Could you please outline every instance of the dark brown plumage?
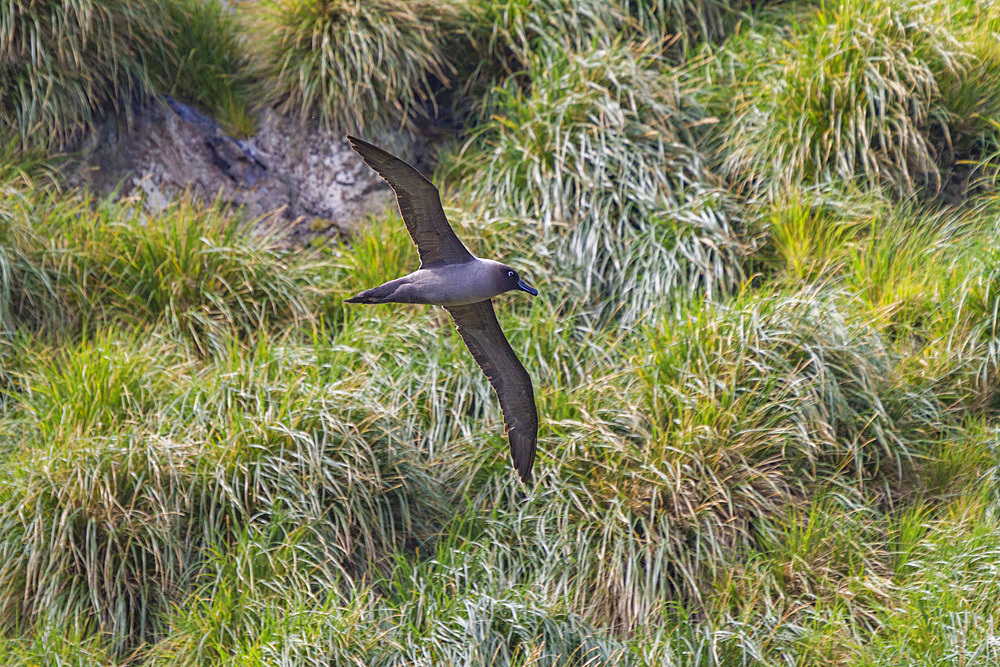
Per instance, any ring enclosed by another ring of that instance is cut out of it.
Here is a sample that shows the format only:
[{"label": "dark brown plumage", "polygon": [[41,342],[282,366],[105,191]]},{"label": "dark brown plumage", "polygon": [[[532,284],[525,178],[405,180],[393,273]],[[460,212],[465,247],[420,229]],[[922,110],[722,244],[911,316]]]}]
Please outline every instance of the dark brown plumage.
[{"label": "dark brown plumage", "polygon": [[389,183],[396,195],[398,206],[407,229],[418,249],[422,265],[417,271],[360,293],[345,302],[352,303],[384,303],[397,302],[441,305],[449,311],[462,338],[494,389],[500,402],[515,468],[524,483],[530,482],[536,446],[538,420],[531,379],[509,344],[496,318],[491,298],[505,291],[521,290],[537,296],[537,291],[529,285],[508,265],[474,257],[456,236],[444,213],[437,188],[412,166],[381,149],[359,139],[347,136],[352,146],[370,167]]},{"label": "dark brown plumage", "polygon": [[353,149],[361,155],[367,165],[387,181],[395,193],[399,209],[405,225],[418,250],[422,269],[443,263],[451,264],[468,262],[474,258],[454,232],[447,220],[441,204],[438,189],[417,170],[407,163],[380,148],[356,138],[348,136]]},{"label": "dark brown plumage", "polygon": [[446,306],[468,348],[488,379],[499,398],[515,468],[524,482],[529,482],[535,453],[538,421],[531,378],[509,344],[497,320],[491,299],[467,305]]}]

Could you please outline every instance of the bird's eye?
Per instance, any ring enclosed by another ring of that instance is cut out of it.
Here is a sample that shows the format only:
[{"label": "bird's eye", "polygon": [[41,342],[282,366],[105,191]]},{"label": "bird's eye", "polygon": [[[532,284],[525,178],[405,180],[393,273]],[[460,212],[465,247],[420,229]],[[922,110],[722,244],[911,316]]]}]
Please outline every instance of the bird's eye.
[{"label": "bird's eye", "polygon": [[516,274],[512,271],[509,271],[508,274],[509,277],[514,277],[515,275]]}]

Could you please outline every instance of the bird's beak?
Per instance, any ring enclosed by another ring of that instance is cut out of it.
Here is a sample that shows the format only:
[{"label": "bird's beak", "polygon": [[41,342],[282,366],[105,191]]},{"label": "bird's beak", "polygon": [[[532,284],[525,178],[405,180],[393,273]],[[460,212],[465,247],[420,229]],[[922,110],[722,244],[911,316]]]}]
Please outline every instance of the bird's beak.
[{"label": "bird's beak", "polygon": [[518,289],[526,292],[534,296],[538,296],[538,290],[534,288],[527,284],[524,280],[519,278],[517,284]]}]

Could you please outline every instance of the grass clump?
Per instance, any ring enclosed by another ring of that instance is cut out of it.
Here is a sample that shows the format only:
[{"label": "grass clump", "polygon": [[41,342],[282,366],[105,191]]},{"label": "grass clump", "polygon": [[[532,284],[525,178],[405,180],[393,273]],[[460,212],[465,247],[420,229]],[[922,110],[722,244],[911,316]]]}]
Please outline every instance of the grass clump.
[{"label": "grass clump", "polygon": [[[780,515],[815,487],[828,484],[862,490],[884,478],[895,479],[941,424],[943,408],[895,383],[892,360],[876,332],[846,320],[836,305],[808,293],[795,296],[751,298],[745,303],[672,322],[670,317],[635,341],[637,358],[629,362],[640,382],[629,401],[639,420],[641,438],[617,438],[601,446],[578,444],[562,448],[562,492],[582,503],[582,495],[602,498],[593,511],[577,519],[608,552],[589,564],[594,582],[629,582],[626,588],[580,587],[597,593],[588,604],[627,626],[642,625],[669,598],[698,599],[706,578],[735,551],[753,542],[753,529],[761,517]],[[632,531],[610,530],[609,525],[625,523]]]},{"label": "grass clump", "polygon": [[[982,125],[972,128],[959,110],[979,103],[979,118],[998,118],[1000,107],[983,103],[994,99],[989,87],[992,74],[966,79],[970,70],[993,70],[989,60],[970,52],[969,39],[959,40],[957,26],[941,17],[948,3],[940,2],[929,6],[900,0],[823,2],[787,26],[757,24],[731,42],[731,58],[740,81],[735,110],[729,117],[723,150],[723,169],[733,182],[752,191],[781,189],[803,183],[816,184],[856,180],[876,186],[887,184],[902,192],[940,189],[959,146],[982,134]],[[722,101],[727,109],[733,105],[729,98]]]},{"label": "grass clump", "polygon": [[473,0],[464,4],[466,29],[480,56],[480,73],[491,76],[499,74],[515,74],[531,66],[534,57],[544,50],[560,50],[581,51],[597,39],[607,43],[619,33],[627,19],[627,14],[619,3],[596,0],[543,0],[537,3],[526,0],[504,0],[498,3],[487,0]]},{"label": "grass clump", "polygon": [[36,629],[25,637],[16,639],[0,638],[0,651],[9,667],[36,667],[40,665],[57,667],[89,667],[95,664],[111,666],[119,664],[99,636],[91,635],[72,625],[65,627],[51,621],[42,621]]},{"label": "grass clump", "polygon": [[772,282],[796,288],[804,282],[819,290],[842,290],[853,296],[847,306],[851,318],[865,321],[882,336],[893,355],[901,359],[911,380],[959,414],[966,410],[977,414],[993,402],[992,378],[996,367],[996,255],[993,242],[996,232],[995,203],[988,197],[971,200],[963,209],[941,209],[913,200],[892,203],[871,194],[800,192],[767,207],[768,241],[756,258]]},{"label": "grass clump", "polygon": [[[699,614],[711,608],[710,586],[736,555],[758,544],[762,524],[770,520],[788,523],[788,513],[820,490],[833,490],[859,507],[883,493],[901,503],[916,460],[933,450],[942,434],[959,427],[946,397],[938,400],[881,337],[840,302],[809,290],[795,295],[749,295],[722,308],[706,303],[692,304],[681,317],[667,316],[640,331],[616,334],[581,317],[557,316],[535,307],[520,320],[532,327],[528,352],[518,345],[519,328],[507,326],[515,347],[536,370],[539,411],[548,416],[539,436],[538,484],[527,498],[515,497],[502,481],[507,465],[502,440],[491,438],[485,426],[451,462],[459,479],[465,479],[460,498],[474,497],[476,535],[468,538],[505,591],[524,586],[596,627],[631,630],[668,622],[677,605]],[[462,389],[448,390],[462,406]]]},{"label": "grass clump", "polygon": [[555,261],[569,268],[597,304],[604,300],[633,317],[645,311],[659,295],[675,289],[706,294],[730,287],[741,277],[740,244],[724,194],[713,186],[687,128],[698,119],[682,83],[683,72],[662,73],[665,63],[648,47],[625,42],[583,52],[546,50],[533,59],[527,74],[532,84],[527,92],[512,78],[492,94],[490,120],[473,131],[472,139],[453,157],[445,172],[451,180],[466,181],[462,193],[492,212],[520,220],[527,232],[552,245]]},{"label": "grass clump", "polygon": [[[29,627],[36,622],[53,618],[62,627],[76,627],[89,634],[101,631],[112,637],[116,648],[132,647],[151,637],[156,628],[153,619],[180,578],[190,553],[182,547],[184,477],[175,473],[189,453],[179,446],[145,432],[132,430],[119,435],[57,441],[49,448],[26,444],[20,460],[34,459],[34,465],[7,466],[4,473],[4,490],[0,498],[0,521],[4,529],[0,550],[5,556],[0,578],[3,601],[0,618],[5,627]],[[57,528],[49,531],[46,526],[55,516]]]},{"label": "grass clump", "polygon": [[43,350],[28,366],[34,372],[21,376],[25,395],[23,406],[32,416],[41,436],[65,438],[94,430],[116,432],[147,411],[155,404],[156,396],[169,392],[171,384],[170,362],[183,363],[169,345],[144,345],[140,338],[121,340],[100,331],[93,338],[81,342],[76,348],[62,351]]},{"label": "grass clump", "polygon": [[863,235],[865,228],[871,228],[873,219],[885,212],[878,197],[862,197],[845,193],[830,193],[807,189],[796,189],[760,207],[762,219],[758,221],[766,241],[753,259],[759,269],[783,284],[794,285],[822,283],[841,270],[848,261],[845,255],[849,245]]},{"label": "grass clump", "polygon": [[599,44],[605,48],[622,39],[651,42],[659,50],[680,39],[688,47],[697,42],[717,40],[729,33],[740,10],[750,4],[741,0],[699,0],[695,3],[676,0],[603,1],[599,0],[503,0],[499,2],[488,0],[472,0],[463,4],[464,15],[461,23],[478,56],[478,64],[472,76],[494,77],[508,75],[521,75],[544,50],[583,52]]},{"label": "grass clump", "polygon": [[11,281],[5,284],[7,309],[17,321],[52,322],[59,318],[61,327],[79,327],[108,320],[155,323],[166,322],[206,348],[223,332],[248,332],[309,317],[307,303],[317,295],[302,258],[284,257],[270,247],[267,237],[255,237],[246,222],[224,210],[221,205],[204,208],[187,199],[149,219],[138,201],[45,192],[29,195],[19,192],[11,192],[1,206],[7,230],[0,256],[9,257]]},{"label": "grass clump", "polygon": [[678,35],[683,45],[689,48],[700,42],[713,42],[727,37],[740,17],[740,13],[751,8],[754,3],[746,0],[635,0],[625,4],[637,21],[644,34],[667,36]]},{"label": "grass clump", "polygon": [[[878,610],[871,639],[859,653],[858,662],[867,664],[932,663],[966,661],[970,664],[990,664],[996,661],[998,654],[989,629],[998,610],[996,581],[989,573],[997,561],[996,541],[998,527],[995,504],[981,499],[979,492],[957,500],[925,520],[918,539],[910,541],[906,550],[896,559],[893,600]],[[985,444],[995,449],[997,440],[994,434]]]},{"label": "grass clump", "polygon": [[[415,445],[419,438],[384,416],[389,408],[365,398],[361,377],[340,359],[319,360],[304,350],[262,340],[250,350],[234,338],[228,353],[209,361],[167,331],[131,340],[102,337],[61,353],[35,348],[36,362],[17,374],[21,390],[6,416],[28,425],[11,433],[17,447],[4,452],[0,553],[11,554],[0,569],[0,628],[27,628],[50,617],[62,627],[75,623],[87,633],[105,634],[118,653],[163,635],[164,615],[175,595],[211,590],[220,613],[239,613],[229,621],[247,622],[279,602],[293,604],[283,585],[301,585],[300,605],[322,604],[312,590],[336,590],[384,570],[392,554],[427,535],[440,516],[438,485]],[[211,572],[244,544],[247,559]],[[245,595],[253,593],[256,581],[262,607],[253,613]],[[230,630],[220,628],[217,648],[229,646]],[[59,517],[57,530],[42,529],[48,517]],[[235,611],[223,604],[230,590]]]},{"label": "grass clump", "polygon": [[255,43],[267,104],[275,106],[281,112],[313,119],[341,131],[374,135],[400,129],[412,130],[416,121],[431,115],[435,102],[435,86],[448,80],[449,70],[440,35],[441,23],[452,14],[451,4],[394,0],[265,0],[245,10],[249,38]]},{"label": "grass clump", "polygon": [[343,604],[329,580],[324,579],[324,563],[314,561],[314,551],[302,530],[288,532],[278,519],[267,524],[242,531],[232,543],[212,546],[193,579],[193,592],[170,607],[166,620],[173,632],[152,647],[147,665],[196,665],[228,663],[247,665],[295,664],[300,665],[366,665],[389,644],[376,624],[372,608],[376,596],[364,586],[358,586],[350,602]]},{"label": "grass clump", "polygon": [[[30,225],[23,224],[23,220],[9,206],[0,211],[0,329],[8,336],[24,324],[36,329],[55,324],[62,319],[64,308],[57,289],[55,276],[39,261],[37,250],[45,244],[44,237]],[[6,194],[6,204],[25,196],[18,191],[8,190]]]},{"label": "grass clump", "polygon": [[16,136],[24,147],[58,148],[84,135],[108,109],[127,119],[135,103],[142,102],[151,90],[148,68],[152,50],[164,40],[165,6],[161,0],[74,0],[41,3],[30,0],[14,0],[0,6],[0,128],[0,134]]},{"label": "grass clump", "polygon": [[[393,646],[380,663],[387,665],[479,664],[495,665],[518,664],[545,666],[581,664],[617,664],[625,652],[624,643],[594,627],[556,598],[548,598],[515,573],[499,565],[495,557],[504,550],[477,533],[481,528],[473,518],[466,516],[456,520],[431,557],[418,564],[400,560],[391,578],[386,582],[385,601],[378,611],[386,617],[398,620],[389,636]],[[455,643],[454,636],[464,636],[465,641]]]}]

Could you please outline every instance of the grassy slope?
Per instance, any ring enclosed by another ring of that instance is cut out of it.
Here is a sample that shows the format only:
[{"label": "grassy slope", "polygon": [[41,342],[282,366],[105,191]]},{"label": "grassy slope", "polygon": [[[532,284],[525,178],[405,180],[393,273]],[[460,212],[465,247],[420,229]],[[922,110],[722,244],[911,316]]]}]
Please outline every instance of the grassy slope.
[{"label": "grassy slope", "polygon": [[[184,202],[151,219],[138,203],[56,191],[26,158],[5,157],[0,188],[0,654],[8,665],[411,664],[992,664],[997,658],[1000,433],[997,418],[1000,204],[994,182],[1000,122],[998,16],[973,0],[941,0],[928,9],[898,0],[768,4],[739,19],[746,2],[704,0],[684,10],[672,0],[615,6],[586,0],[469,2],[450,5],[440,34],[412,33],[400,72],[423,85],[374,126],[415,122],[417,101],[437,94],[463,113],[462,139],[440,157],[449,215],[475,253],[509,258],[541,289],[539,298],[500,297],[500,320],[534,379],[541,421],[536,487],[525,491],[511,473],[495,398],[442,311],[418,306],[344,308],[342,298],[411,269],[417,256],[398,218],[373,219],[349,246],[280,255],[217,207]],[[205,54],[166,61],[194,99],[248,94],[224,74],[237,62],[220,59],[201,84],[181,75]],[[209,36],[237,52],[227,30],[261,30],[299,5],[273,0],[256,22],[229,21]],[[373,38],[417,25],[384,0],[390,21]],[[471,73],[441,56],[477,52],[483,67]],[[282,49],[273,41],[256,76],[268,77]],[[223,14],[178,4],[202,27]],[[649,41],[679,29],[684,37],[662,50]],[[461,87],[432,81],[453,66]],[[315,82],[327,102],[347,91]],[[378,12],[351,16],[361,27]]]}]

